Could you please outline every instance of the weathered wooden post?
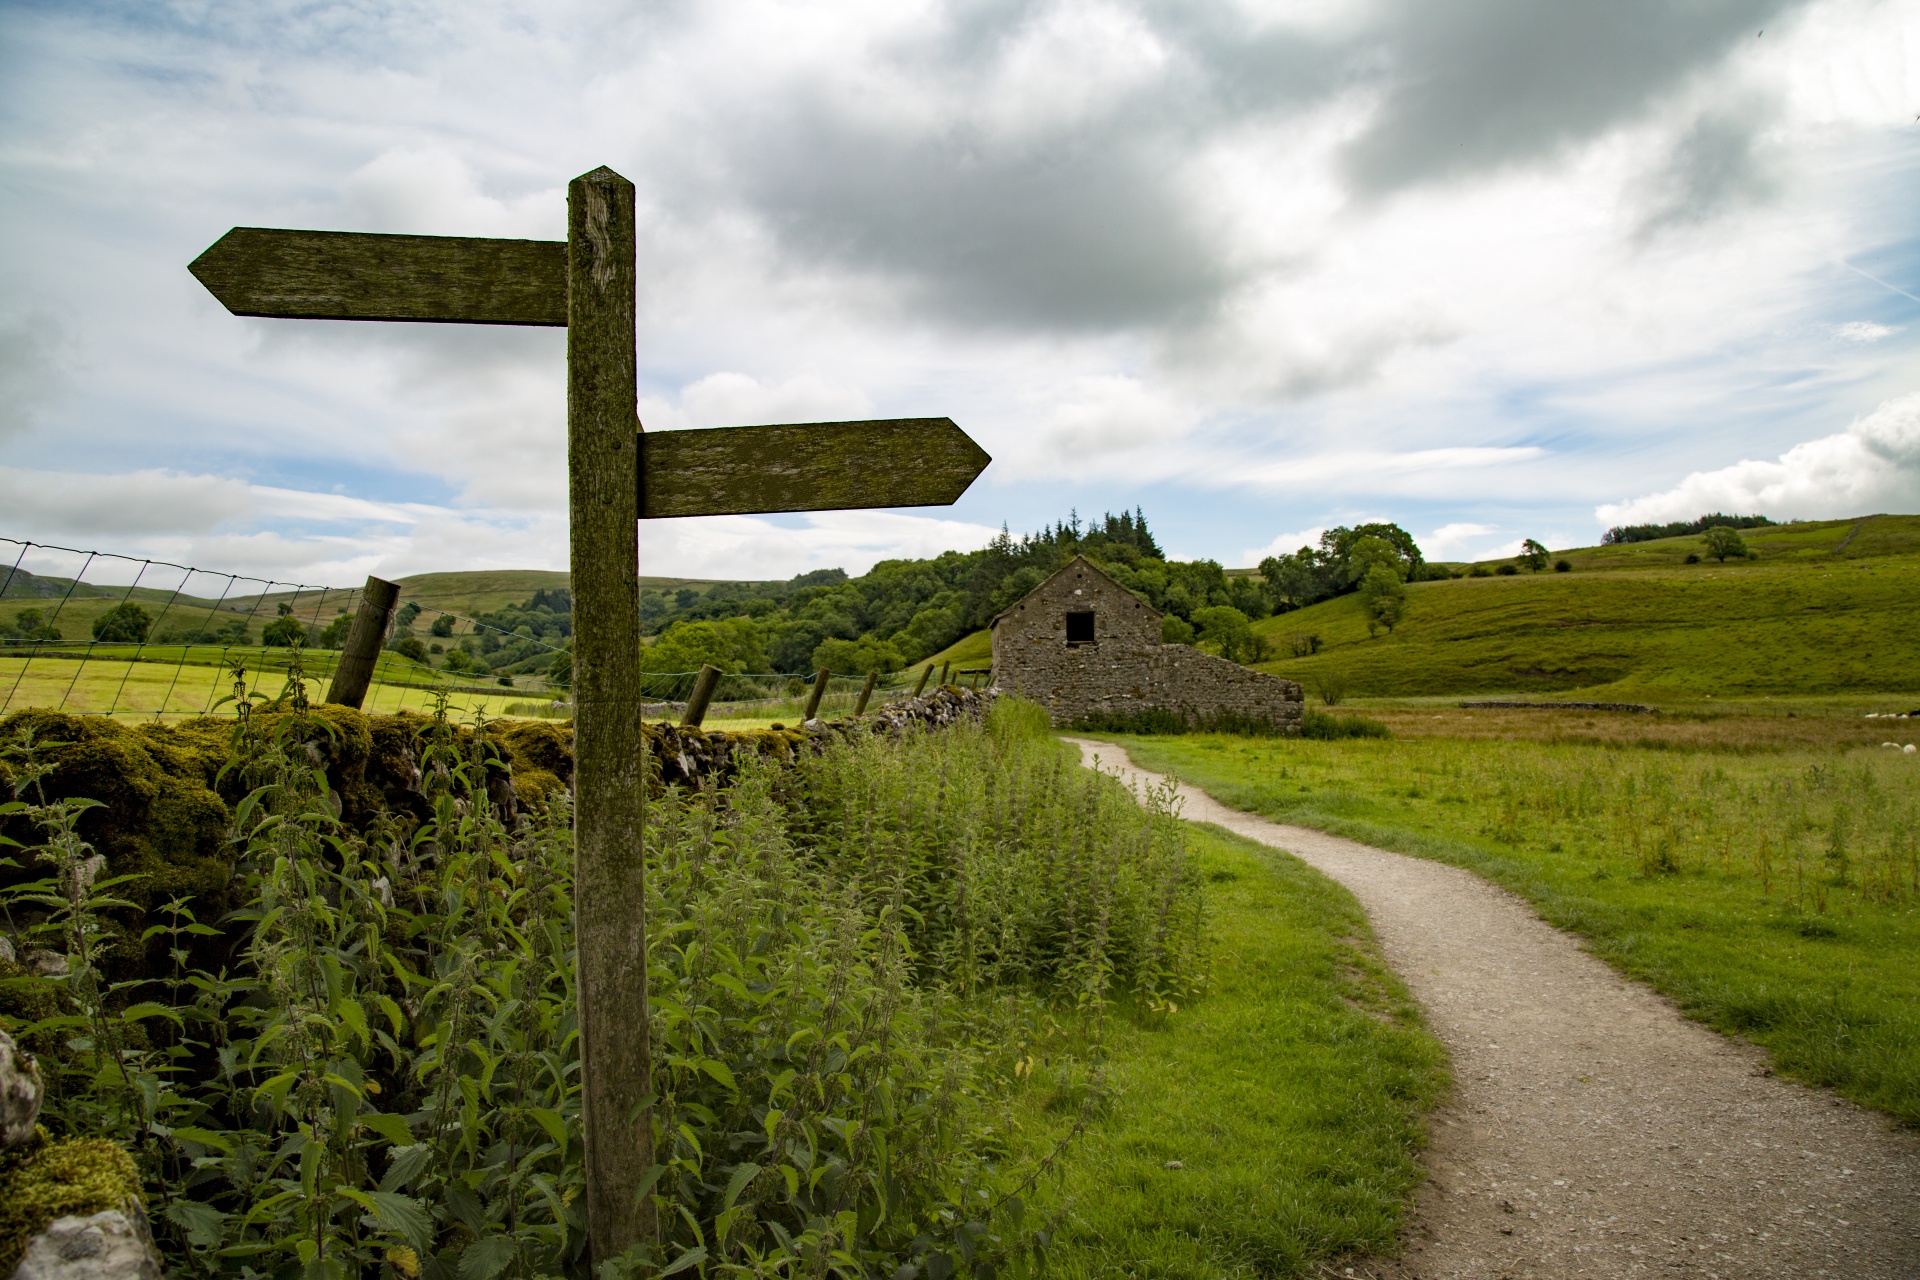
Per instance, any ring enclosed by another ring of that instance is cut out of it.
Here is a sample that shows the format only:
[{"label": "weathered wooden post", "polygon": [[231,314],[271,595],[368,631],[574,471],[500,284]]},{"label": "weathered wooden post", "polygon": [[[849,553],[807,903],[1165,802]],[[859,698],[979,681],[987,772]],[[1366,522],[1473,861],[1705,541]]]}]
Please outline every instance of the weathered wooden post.
[{"label": "weathered wooden post", "polygon": [[651,1073],[647,995],[644,849],[645,775],[638,603],[638,475],[634,191],[631,183],[605,166],[572,181],[568,189],[567,310],[568,445],[573,649],[575,844],[578,980],[587,1211],[592,1257],[603,1262],[654,1236],[653,1205],[634,1193],[653,1164]]},{"label": "weathered wooden post", "polygon": [[857,700],[853,713],[856,717],[864,714],[866,707],[877,682],[878,676],[878,671],[870,671],[867,676]]},{"label": "weathered wooden post", "polygon": [[708,709],[712,697],[722,673],[721,669],[710,664],[704,664],[697,676],[686,705],[681,721],[682,727],[696,728],[700,726]]},{"label": "weathered wooden post", "polygon": [[944,686],[948,684],[951,661],[943,663],[939,685]]},{"label": "weathered wooden post", "polygon": [[933,669],[930,662],[923,668],[912,696],[916,698],[920,697],[931,675]]},{"label": "weathered wooden post", "polygon": [[830,680],[830,671],[821,668],[816,674],[802,720],[804,722],[814,719]]},{"label": "weathered wooden post", "polygon": [[360,709],[378,662],[380,650],[397,603],[399,591],[397,584],[369,575],[366,582],[328,691],[326,702]]}]

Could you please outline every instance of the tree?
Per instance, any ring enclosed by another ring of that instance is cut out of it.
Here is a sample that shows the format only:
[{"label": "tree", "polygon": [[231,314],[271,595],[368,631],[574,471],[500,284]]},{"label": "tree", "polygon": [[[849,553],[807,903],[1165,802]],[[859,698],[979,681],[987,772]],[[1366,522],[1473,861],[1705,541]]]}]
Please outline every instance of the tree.
[{"label": "tree", "polygon": [[735,674],[767,671],[768,665],[763,633],[751,618],[737,617],[719,621],[677,622],[669,626],[653,644],[642,650],[640,666],[642,671],[658,673],[693,672],[709,664]]},{"label": "tree", "polygon": [[95,620],[92,626],[94,640],[105,643],[144,643],[153,624],[150,615],[136,602],[124,601]]},{"label": "tree", "polygon": [[473,661],[465,651],[455,648],[446,653],[444,664],[446,670],[454,672],[462,672],[468,670]]},{"label": "tree", "polygon": [[399,639],[389,646],[391,651],[414,662],[423,664],[427,663],[427,655],[423,643],[416,637],[409,635]]},{"label": "tree", "polygon": [[1184,644],[1191,644],[1197,636],[1193,625],[1175,614],[1167,614],[1161,618],[1161,643]]},{"label": "tree", "polygon": [[903,669],[907,664],[906,657],[892,644],[869,636],[854,640],[831,638],[821,641],[811,656],[816,671],[823,669],[839,674],[889,673]]},{"label": "tree", "polygon": [[429,629],[431,635],[443,638],[451,637],[454,633],[455,620],[453,615],[444,613],[435,618]]},{"label": "tree", "polygon": [[1384,626],[1390,635],[1404,615],[1406,595],[1405,586],[1391,568],[1383,564],[1374,564],[1360,584],[1359,595],[1366,616],[1370,635],[1375,635],[1379,627]]},{"label": "tree", "polygon": [[1729,557],[1746,558],[1750,553],[1739,533],[1723,524],[1706,529],[1703,538],[1707,554],[1723,564]]},{"label": "tree", "polygon": [[1251,632],[1249,617],[1240,610],[1231,606],[1211,606],[1195,610],[1193,616],[1200,641],[1217,646],[1221,656],[1235,662],[1244,664],[1261,661],[1269,656],[1270,648],[1265,639]]},{"label": "tree", "polygon": [[1549,549],[1536,540],[1529,537],[1523,542],[1520,557],[1532,572],[1539,572],[1548,566],[1550,555]]},{"label": "tree", "polygon": [[296,619],[287,613],[279,616],[265,626],[262,631],[262,645],[269,647],[300,647],[306,642],[306,628]]}]

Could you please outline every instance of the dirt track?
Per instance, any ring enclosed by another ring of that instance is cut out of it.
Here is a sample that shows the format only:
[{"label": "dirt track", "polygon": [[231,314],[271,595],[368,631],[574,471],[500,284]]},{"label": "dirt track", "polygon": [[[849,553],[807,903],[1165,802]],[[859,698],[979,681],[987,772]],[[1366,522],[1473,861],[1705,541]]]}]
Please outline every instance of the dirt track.
[{"label": "dirt track", "polygon": [[[1402,1260],[1355,1266],[1345,1274],[1441,1278],[1783,1277],[1920,1278],[1920,1138],[1840,1099],[1770,1076],[1762,1053],[1688,1021],[1660,996],[1621,977],[1517,898],[1468,872],[1231,810],[1183,785],[1184,814],[1292,853],[1351,889],[1367,912],[1387,960],[1407,983],[1451,1055],[1456,1089],[1434,1116],[1426,1182]],[[1073,738],[1086,760],[1131,782],[1154,780],[1112,745]]]}]

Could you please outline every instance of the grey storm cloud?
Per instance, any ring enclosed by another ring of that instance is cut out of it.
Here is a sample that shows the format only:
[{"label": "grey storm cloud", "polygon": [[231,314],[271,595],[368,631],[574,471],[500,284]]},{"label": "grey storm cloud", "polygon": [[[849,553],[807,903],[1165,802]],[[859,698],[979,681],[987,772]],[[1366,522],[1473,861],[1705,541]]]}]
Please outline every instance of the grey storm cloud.
[{"label": "grey storm cloud", "polygon": [[1348,175],[1361,191],[1376,193],[1539,159],[1639,115],[1698,70],[1723,58],[1737,42],[1759,38],[1764,26],[1807,0],[1452,0],[1397,0],[1381,26],[1391,85],[1382,113],[1348,153]]},{"label": "grey storm cloud", "polygon": [[[1010,138],[980,127],[978,113],[960,112],[917,131],[891,118],[883,99],[857,112],[803,87],[772,95],[755,90],[750,126],[724,112],[722,187],[704,195],[745,203],[794,260],[883,275],[902,285],[917,308],[967,323],[1073,329],[1203,325],[1246,273],[1202,215],[1183,163],[1225,132],[1256,121],[1280,122],[1356,89],[1378,93],[1381,107],[1343,157],[1349,191],[1362,198],[1541,160],[1638,116],[1801,0],[1624,0],[1548,3],[1537,0],[1393,0],[1365,28],[1332,35],[1293,30],[1255,32],[1226,8],[1160,4],[1134,12],[1169,53],[1165,66],[1067,130]],[[950,86],[978,85],[1039,9],[1000,3],[959,7],[934,46],[897,54],[907,71]],[[1702,124],[1676,157],[1675,217],[1758,190],[1740,121],[1719,117]]]}]

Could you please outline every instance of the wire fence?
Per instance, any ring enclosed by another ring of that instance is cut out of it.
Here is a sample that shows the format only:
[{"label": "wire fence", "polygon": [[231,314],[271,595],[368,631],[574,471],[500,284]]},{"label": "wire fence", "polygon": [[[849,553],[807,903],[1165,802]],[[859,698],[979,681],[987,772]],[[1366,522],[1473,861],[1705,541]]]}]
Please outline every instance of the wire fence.
[{"label": "wire fence", "polygon": [[[178,720],[212,714],[238,682],[270,699],[282,693],[295,660],[319,697],[332,674],[362,591],[178,565],[167,561],[0,537],[0,715],[30,707],[102,715],[128,720]],[[371,714],[428,709],[439,695],[458,713],[495,717],[565,719],[573,715],[563,676],[564,638],[506,629],[450,610],[402,599],[362,707]],[[729,673],[718,684],[705,723],[798,720],[811,694],[811,679],[783,673]],[[643,686],[649,717],[678,717],[692,689],[697,672],[647,673]],[[850,715],[866,680],[862,675],[831,676],[817,715]],[[881,676],[872,698],[877,702],[910,689],[911,672]]]}]

